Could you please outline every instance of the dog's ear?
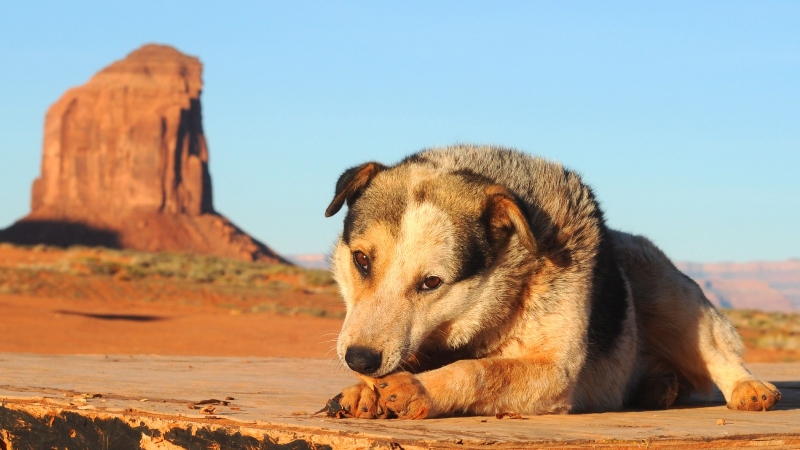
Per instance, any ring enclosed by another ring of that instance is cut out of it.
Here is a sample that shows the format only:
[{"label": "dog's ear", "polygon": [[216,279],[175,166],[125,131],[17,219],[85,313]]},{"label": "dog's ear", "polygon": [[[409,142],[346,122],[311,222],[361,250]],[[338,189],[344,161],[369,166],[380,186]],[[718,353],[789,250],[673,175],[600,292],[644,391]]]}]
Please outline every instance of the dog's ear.
[{"label": "dog's ear", "polygon": [[330,217],[336,214],[341,208],[346,201],[349,207],[368,185],[375,176],[387,167],[377,162],[368,162],[359,166],[353,167],[345,171],[339,178],[336,184],[335,193],[334,197],[330,204],[325,211],[325,217]]},{"label": "dog's ear", "polygon": [[536,242],[526,218],[515,197],[505,187],[498,185],[491,185],[484,190],[487,195],[485,214],[488,220],[489,231],[493,243],[504,243],[512,234],[516,233],[522,245],[532,254],[536,254]]}]

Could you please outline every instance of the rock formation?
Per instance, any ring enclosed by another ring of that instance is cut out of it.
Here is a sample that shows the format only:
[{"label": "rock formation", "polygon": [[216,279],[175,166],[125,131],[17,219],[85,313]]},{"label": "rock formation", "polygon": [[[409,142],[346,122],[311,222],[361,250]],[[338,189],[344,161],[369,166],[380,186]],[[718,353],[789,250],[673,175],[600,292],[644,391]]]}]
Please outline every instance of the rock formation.
[{"label": "rock formation", "polygon": [[783,312],[800,311],[800,260],[795,259],[779,262],[721,263],[675,263],[678,268],[697,282],[711,302],[720,307],[739,309],[755,309],[765,311],[779,311]]},{"label": "rock formation", "polygon": [[41,175],[33,184],[31,214],[0,233],[0,240],[26,244],[41,243],[64,246],[73,244],[98,245],[149,251],[193,252],[250,260],[283,262],[282,258],[213,210],[208,148],[203,130],[200,97],[202,89],[202,64],[197,58],[185,55],[170,46],[146,45],[98,72],[83,86],[71,89],[49,108],[46,116]]}]

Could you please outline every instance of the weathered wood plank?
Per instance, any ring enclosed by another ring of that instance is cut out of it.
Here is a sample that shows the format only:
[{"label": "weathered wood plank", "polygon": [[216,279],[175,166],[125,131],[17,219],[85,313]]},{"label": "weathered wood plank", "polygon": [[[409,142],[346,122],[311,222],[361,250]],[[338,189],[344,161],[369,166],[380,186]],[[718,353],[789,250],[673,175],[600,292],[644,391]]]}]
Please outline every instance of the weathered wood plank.
[{"label": "weathered wood plank", "polygon": [[[704,402],[665,411],[628,411],[612,413],[528,417],[524,420],[471,417],[417,421],[367,421],[314,417],[309,414],[323,406],[326,400],[357,380],[332,360],[309,359],[147,356],[41,355],[0,353],[0,450],[52,448],[244,448],[428,448],[596,447],[664,448],[672,446],[695,448],[763,446],[800,447],[800,364],[752,364],[753,371],[774,383],[783,391],[783,400],[775,411],[764,413],[728,411],[719,394]],[[209,398],[222,401],[208,414],[188,406]],[[726,425],[717,425],[718,419],[724,419]]]}]

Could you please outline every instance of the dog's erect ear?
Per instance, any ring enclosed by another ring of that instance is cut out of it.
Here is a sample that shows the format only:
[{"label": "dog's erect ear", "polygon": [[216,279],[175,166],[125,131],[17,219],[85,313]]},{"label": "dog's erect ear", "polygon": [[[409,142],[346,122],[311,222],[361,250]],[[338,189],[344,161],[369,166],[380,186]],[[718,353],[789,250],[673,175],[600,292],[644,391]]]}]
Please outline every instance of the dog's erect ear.
[{"label": "dog's erect ear", "polygon": [[386,166],[376,162],[369,162],[346,170],[339,178],[336,185],[334,198],[328,207],[325,212],[325,217],[330,217],[336,214],[347,200],[348,207],[363,191],[368,185],[374,176],[386,169]]},{"label": "dog's erect ear", "polygon": [[525,216],[515,198],[507,189],[499,185],[491,185],[485,189],[487,196],[486,213],[493,243],[505,242],[512,234],[516,233],[522,245],[532,254],[536,254],[536,242]]}]

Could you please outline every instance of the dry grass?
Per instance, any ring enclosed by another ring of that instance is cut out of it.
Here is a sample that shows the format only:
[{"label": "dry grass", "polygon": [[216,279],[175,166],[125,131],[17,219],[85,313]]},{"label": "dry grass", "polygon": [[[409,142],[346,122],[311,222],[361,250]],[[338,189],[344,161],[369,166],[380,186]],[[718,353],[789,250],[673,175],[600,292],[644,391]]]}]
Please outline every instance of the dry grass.
[{"label": "dry grass", "polygon": [[800,353],[800,314],[795,313],[767,312],[748,310],[723,310],[724,314],[728,317],[740,333],[745,344],[748,349],[775,350]]},{"label": "dry grass", "polygon": [[295,280],[292,285],[301,285],[306,287],[329,288],[334,286],[334,280],[328,271],[303,268],[291,265],[255,263],[209,256],[185,254],[161,253],[156,254],[123,250],[74,246],[66,250],[38,245],[28,248],[31,253],[44,252],[60,252],[64,255],[55,263],[18,264],[15,269],[42,272],[53,272],[80,275],[109,275],[126,280],[142,279],[150,277],[243,286],[260,286],[279,278]]}]

